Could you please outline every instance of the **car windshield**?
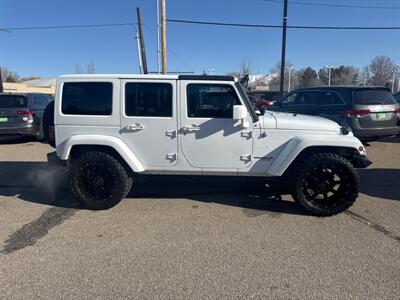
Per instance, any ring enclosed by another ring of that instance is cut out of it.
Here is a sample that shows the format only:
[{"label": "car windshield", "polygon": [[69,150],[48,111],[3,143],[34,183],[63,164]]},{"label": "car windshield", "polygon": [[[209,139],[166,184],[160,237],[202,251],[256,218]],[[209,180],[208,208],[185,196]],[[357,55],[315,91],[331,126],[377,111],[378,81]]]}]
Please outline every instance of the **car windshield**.
[{"label": "car windshield", "polygon": [[359,89],[361,90],[356,90],[354,93],[354,104],[363,105],[391,105],[396,104],[396,101],[392,94],[391,94],[389,90],[385,89]]},{"label": "car windshield", "polygon": [[23,96],[17,95],[0,95],[0,108],[20,108],[27,107],[27,98]]}]

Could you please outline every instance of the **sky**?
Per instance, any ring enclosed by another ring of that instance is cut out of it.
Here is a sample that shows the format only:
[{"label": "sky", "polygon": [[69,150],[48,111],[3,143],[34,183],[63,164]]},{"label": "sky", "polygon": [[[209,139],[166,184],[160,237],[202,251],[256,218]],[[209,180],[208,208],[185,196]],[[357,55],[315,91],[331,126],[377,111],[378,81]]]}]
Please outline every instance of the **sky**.
[{"label": "sky", "polygon": [[[24,30],[0,33],[0,65],[18,73],[22,76],[38,75],[44,77],[53,77],[63,74],[74,73],[77,65],[84,69],[92,60],[98,73],[138,73],[138,58],[134,26],[70,29]],[[281,58],[281,29],[270,29],[204,26],[200,25],[167,23],[168,71],[201,73],[208,69],[215,69],[215,75],[239,70],[241,63],[245,61],[250,63],[253,74],[268,72]],[[157,71],[156,0],[0,0],[0,28],[117,23],[136,23],[136,7],[141,7],[147,58],[150,71]],[[376,55],[387,55],[400,64],[400,31],[333,31],[289,29],[287,37],[287,58],[297,69],[309,66],[320,68],[327,65],[339,66],[343,65],[366,66]],[[399,9],[365,9],[324,7],[297,5],[289,0],[288,25],[355,26],[400,26],[400,4],[400,0],[301,0],[305,2],[352,5],[395,6]],[[167,18],[236,23],[267,24],[281,25],[283,4],[261,0],[167,0]]]}]

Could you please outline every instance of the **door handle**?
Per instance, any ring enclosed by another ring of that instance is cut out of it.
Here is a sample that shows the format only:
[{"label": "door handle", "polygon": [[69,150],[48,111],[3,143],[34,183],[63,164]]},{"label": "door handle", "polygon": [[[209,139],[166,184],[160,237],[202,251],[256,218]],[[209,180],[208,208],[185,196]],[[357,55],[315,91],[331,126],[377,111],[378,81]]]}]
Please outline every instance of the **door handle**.
[{"label": "door handle", "polygon": [[144,126],[142,124],[136,123],[134,124],[130,124],[125,127],[127,129],[125,130],[132,131],[139,131],[144,129]]},{"label": "door handle", "polygon": [[252,160],[252,158],[251,154],[244,154],[240,156],[240,160],[243,161],[248,162]]},{"label": "door handle", "polygon": [[184,126],[183,129],[184,133],[190,133],[198,131],[200,131],[201,128],[198,126]]}]

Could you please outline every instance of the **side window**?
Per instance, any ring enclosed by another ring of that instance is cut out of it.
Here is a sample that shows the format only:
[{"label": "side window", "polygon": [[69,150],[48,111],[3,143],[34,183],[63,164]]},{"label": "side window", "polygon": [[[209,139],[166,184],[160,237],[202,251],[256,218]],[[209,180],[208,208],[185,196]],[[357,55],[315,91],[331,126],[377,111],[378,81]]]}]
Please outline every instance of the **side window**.
[{"label": "side window", "polygon": [[281,105],[284,106],[289,106],[295,104],[297,98],[299,94],[295,93],[296,94],[292,94],[288,96],[281,101]]},{"label": "side window", "polygon": [[112,83],[108,82],[69,82],[63,84],[62,101],[62,114],[79,115],[111,115],[112,111],[112,94],[113,88]]},{"label": "side window", "polygon": [[218,84],[189,84],[187,87],[187,114],[189,118],[233,118],[233,106],[242,104],[241,103],[232,85]]},{"label": "side window", "polygon": [[127,116],[157,117],[172,117],[173,93],[171,84],[167,83],[126,83],[125,88],[125,112]]},{"label": "side window", "polygon": [[318,103],[318,94],[320,93],[314,92],[302,92],[304,93],[300,93],[296,100],[296,105],[317,105]]},{"label": "side window", "polygon": [[47,106],[48,102],[48,98],[46,96],[42,95],[33,95],[33,105],[38,106],[44,107]]},{"label": "side window", "polygon": [[340,97],[337,93],[327,92],[319,92],[319,104],[322,105],[337,105],[344,104]]}]

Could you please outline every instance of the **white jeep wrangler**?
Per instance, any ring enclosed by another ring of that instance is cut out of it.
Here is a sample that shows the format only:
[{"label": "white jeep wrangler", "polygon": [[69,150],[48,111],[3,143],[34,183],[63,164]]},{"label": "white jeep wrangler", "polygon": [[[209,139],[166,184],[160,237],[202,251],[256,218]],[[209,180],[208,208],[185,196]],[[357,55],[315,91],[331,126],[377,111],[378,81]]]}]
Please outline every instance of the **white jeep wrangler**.
[{"label": "white jeep wrangler", "polygon": [[354,168],[366,167],[370,164],[364,146],[349,131],[330,120],[302,115],[268,112],[261,116],[257,115],[245,91],[235,78],[230,76],[164,75],[65,75],[58,78],[55,103],[54,126],[57,156],[70,166],[69,176],[71,189],[76,198],[87,207],[93,209],[105,209],[114,206],[129,193],[135,174],[234,176],[256,176],[285,184],[295,200],[312,214],[326,216],[344,211],[354,203],[359,191],[359,176]]}]

